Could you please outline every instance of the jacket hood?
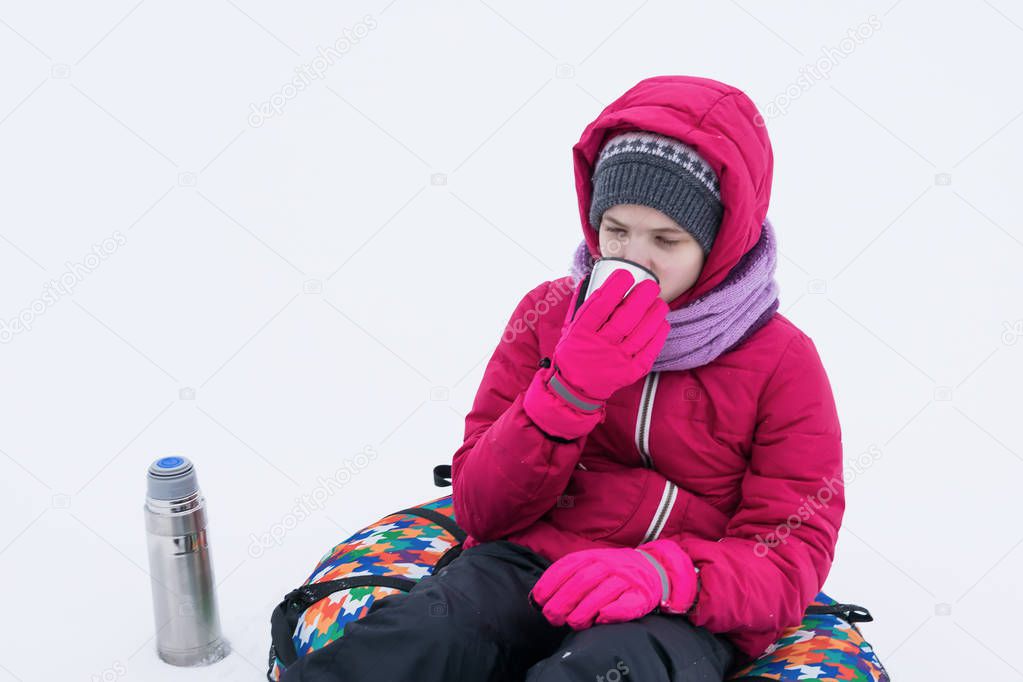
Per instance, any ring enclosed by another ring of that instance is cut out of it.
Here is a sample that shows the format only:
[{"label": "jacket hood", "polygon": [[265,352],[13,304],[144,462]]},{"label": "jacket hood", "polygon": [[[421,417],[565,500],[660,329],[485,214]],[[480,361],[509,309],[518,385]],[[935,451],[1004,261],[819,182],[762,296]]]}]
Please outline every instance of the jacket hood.
[{"label": "jacket hood", "polygon": [[644,130],[671,136],[690,145],[705,159],[718,175],[723,209],[722,221],[714,244],[694,285],[668,304],[672,311],[699,298],[721,283],[739,261],[758,241],[769,204],[773,167],[773,153],[763,118],[752,101],[739,89],[708,78],[678,75],[662,75],[642,80],[612,102],[587,126],[573,149],[574,172],[582,227],[589,252],[594,258],[600,258],[599,239],[595,226],[590,225],[588,217],[592,194],[592,171],[604,140],[627,130]]}]

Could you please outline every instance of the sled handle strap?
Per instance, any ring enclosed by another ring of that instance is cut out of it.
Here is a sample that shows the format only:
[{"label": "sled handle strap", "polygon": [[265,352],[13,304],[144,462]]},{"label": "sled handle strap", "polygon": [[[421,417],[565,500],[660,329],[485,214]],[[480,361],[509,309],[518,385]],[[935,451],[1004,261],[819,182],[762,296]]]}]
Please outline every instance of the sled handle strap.
[{"label": "sled handle strap", "polygon": [[452,486],[452,466],[449,464],[442,464],[434,467],[433,472],[435,486],[440,487]]},{"label": "sled handle strap", "polygon": [[453,536],[457,544],[463,543],[467,536],[466,531],[459,527],[452,518],[435,510],[421,507],[411,507],[395,513],[400,514],[406,514],[423,517],[431,521],[445,530]]}]

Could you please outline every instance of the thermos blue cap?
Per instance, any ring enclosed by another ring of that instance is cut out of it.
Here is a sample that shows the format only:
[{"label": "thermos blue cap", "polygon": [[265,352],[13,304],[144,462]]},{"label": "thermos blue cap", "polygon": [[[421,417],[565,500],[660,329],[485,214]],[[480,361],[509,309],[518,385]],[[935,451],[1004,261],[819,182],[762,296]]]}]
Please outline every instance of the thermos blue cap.
[{"label": "thermos blue cap", "polygon": [[167,456],[154,461],[149,467],[147,477],[147,493],[150,498],[161,500],[172,500],[184,498],[194,493],[199,489],[197,477],[193,464],[188,458],[177,456]]}]

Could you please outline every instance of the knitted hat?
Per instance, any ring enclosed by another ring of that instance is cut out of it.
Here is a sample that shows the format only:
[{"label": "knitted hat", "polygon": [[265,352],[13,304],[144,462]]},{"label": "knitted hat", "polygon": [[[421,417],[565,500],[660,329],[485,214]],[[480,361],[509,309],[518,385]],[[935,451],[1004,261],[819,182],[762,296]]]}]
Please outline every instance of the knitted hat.
[{"label": "knitted hat", "polygon": [[720,226],[723,212],[717,175],[707,162],[690,146],[675,138],[647,131],[628,131],[610,138],[601,149],[592,177],[593,191],[589,217],[590,223],[598,231],[601,217],[606,210],[617,204],[642,204],[661,211],[681,225],[701,246],[705,254],[710,252]]}]

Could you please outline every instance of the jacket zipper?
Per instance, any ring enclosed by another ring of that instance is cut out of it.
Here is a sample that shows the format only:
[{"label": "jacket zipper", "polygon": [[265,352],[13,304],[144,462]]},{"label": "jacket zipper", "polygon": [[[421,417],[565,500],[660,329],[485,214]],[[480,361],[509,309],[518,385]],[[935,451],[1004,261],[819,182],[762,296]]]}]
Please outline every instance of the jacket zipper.
[{"label": "jacket zipper", "polygon": [[[642,459],[642,464],[648,468],[654,468],[649,448],[649,435],[653,401],[659,380],[659,372],[650,372],[647,376],[642,390],[635,435],[636,445]],[[666,481],[662,496],[654,516],[642,542],[646,543],[657,539],[664,527],[669,513],[677,498],[677,486],[670,481]]]},{"label": "jacket zipper", "polygon": [[659,372],[650,372],[647,376],[642,390],[635,434],[635,442],[642,459],[643,465],[652,469],[652,459],[649,453],[649,433],[653,399],[659,378]]},{"label": "jacket zipper", "polygon": [[658,538],[664,527],[669,513],[674,504],[677,497],[677,486],[670,481],[666,481],[665,487],[662,494],[662,498],[657,511],[643,539],[643,543],[650,542]]}]

